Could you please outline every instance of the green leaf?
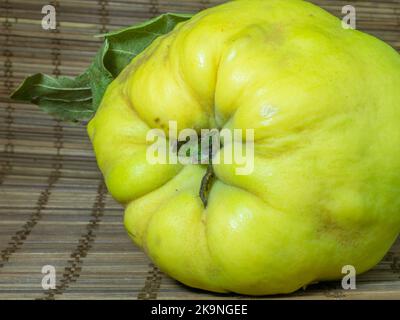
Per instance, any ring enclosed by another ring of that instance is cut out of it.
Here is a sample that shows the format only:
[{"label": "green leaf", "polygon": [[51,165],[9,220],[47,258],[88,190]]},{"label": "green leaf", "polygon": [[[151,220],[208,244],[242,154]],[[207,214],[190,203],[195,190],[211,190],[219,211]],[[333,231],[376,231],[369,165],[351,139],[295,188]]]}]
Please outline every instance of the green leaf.
[{"label": "green leaf", "polygon": [[86,71],[75,78],[67,77],[54,77],[39,73],[28,77],[21,84],[11,95],[12,99],[36,104],[43,110],[63,120],[75,121],[86,120],[93,116],[100,104],[103,96],[108,86],[130,62],[134,58],[144,50],[158,37],[168,33],[174,29],[176,25],[191,18],[192,14],[179,14],[167,13],[142,23],[98,36],[104,37],[104,42]]},{"label": "green leaf", "polygon": [[92,92],[89,81],[89,77],[86,72],[75,78],[65,77],[56,78],[43,74],[39,73],[26,78],[18,88],[12,93],[11,98],[15,100],[30,102],[36,104],[42,109],[48,113],[56,116],[64,120],[77,121],[75,120],[86,119],[93,113],[92,102]]},{"label": "green leaf", "polygon": [[92,93],[92,100],[93,110],[97,110],[97,109],[100,104],[105,91],[114,78],[104,65],[104,58],[105,54],[109,48],[108,40],[106,38],[105,41],[101,48],[97,53],[92,63],[87,71],[90,81],[90,85]]}]

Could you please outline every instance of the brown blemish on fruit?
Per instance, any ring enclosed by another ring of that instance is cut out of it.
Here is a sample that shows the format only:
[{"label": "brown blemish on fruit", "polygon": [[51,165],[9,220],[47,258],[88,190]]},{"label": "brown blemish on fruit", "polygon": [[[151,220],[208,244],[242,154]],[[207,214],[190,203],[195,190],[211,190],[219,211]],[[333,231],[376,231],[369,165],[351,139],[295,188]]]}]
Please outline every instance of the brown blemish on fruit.
[{"label": "brown blemish on fruit", "polygon": [[360,232],[357,230],[350,230],[344,226],[341,225],[335,221],[334,214],[330,211],[324,208],[320,208],[319,220],[317,230],[318,237],[322,238],[329,237],[333,237],[340,245],[345,246],[356,246],[357,244],[355,240],[359,236],[357,236]]}]

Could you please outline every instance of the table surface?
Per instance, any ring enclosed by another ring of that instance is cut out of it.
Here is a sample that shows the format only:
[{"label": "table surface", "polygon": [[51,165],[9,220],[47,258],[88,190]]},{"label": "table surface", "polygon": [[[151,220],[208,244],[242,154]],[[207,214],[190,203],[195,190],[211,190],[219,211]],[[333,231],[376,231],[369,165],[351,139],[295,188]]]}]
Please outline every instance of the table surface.
[{"label": "table surface", "polygon": [[[57,28],[54,32],[41,29],[41,13],[42,1],[2,0],[0,7],[0,183],[0,299],[245,299],[245,296],[214,294],[185,287],[162,273],[131,242],[122,225],[123,209],[108,194],[97,167],[90,143],[83,126],[61,122],[41,112],[36,106],[10,101],[8,97],[13,88],[27,75],[38,72],[73,76],[85,69],[101,43],[93,35],[130,25],[165,12],[194,12],[223,1],[127,1],[53,1],[57,14]],[[400,241],[397,242],[381,262],[369,272],[357,277],[357,290],[343,291],[339,282],[319,283],[289,295],[264,298],[315,299],[400,298]],[[400,50],[400,0],[374,1],[339,1],[317,0],[313,1],[340,17],[342,5],[353,4],[357,11],[357,28],[375,35]],[[45,264],[56,267],[57,288],[49,291],[42,290],[42,268]]]}]

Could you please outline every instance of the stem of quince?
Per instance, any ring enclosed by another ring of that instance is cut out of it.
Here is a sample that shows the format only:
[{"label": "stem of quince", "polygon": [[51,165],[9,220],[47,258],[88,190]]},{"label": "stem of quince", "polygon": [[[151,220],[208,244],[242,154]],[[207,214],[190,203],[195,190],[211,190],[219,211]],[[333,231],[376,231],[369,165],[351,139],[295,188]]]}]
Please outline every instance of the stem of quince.
[{"label": "stem of quince", "polygon": [[208,163],[206,174],[202,177],[199,193],[199,195],[202,201],[205,208],[207,207],[209,191],[210,191],[215,175],[213,169],[212,163]]},{"label": "stem of quince", "polygon": [[[200,189],[199,191],[199,195],[203,203],[205,209],[207,206],[209,193],[211,189],[212,184],[215,178],[215,174],[213,168],[212,162],[213,156],[213,146],[214,140],[212,135],[210,135],[205,138],[208,143],[208,150],[207,159],[208,161],[207,170],[201,181]],[[202,141],[200,144],[203,145]]]}]

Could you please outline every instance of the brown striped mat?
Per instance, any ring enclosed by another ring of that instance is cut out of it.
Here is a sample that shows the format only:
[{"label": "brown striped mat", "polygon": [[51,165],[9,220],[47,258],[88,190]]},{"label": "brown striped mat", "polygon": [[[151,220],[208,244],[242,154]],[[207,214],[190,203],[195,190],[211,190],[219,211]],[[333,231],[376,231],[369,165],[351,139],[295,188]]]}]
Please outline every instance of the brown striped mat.
[{"label": "brown striped mat", "polygon": [[[198,0],[171,1],[165,0],[115,0],[111,1],[79,0],[48,1],[57,8],[57,25],[55,32],[41,29],[42,7],[46,1],[32,0],[0,0],[0,195],[0,299],[203,299],[246,298],[238,295],[217,295],[185,287],[161,273],[129,240],[122,223],[123,210],[108,194],[96,165],[92,150],[83,126],[60,122],[41,112],[34,105],[11,102],[7,96],[23,78],[32,73],[41,72],[57,75],[78,75],[88,64],[101,43],[93,35],[130,25],[165,12],[194,12],[221,2],[217,0],[204,1]],[[357,290],[343,291],[338,281],[313,285],[283,298],[303,299],[314,298],[330,299],[363,298],[400,298],[400,242],[398,242],[377,267],[357,279]],[[318,4],[340,17],[342,5],[352,4],[357,10],[357,27],[375,35],[400,50],[400,0],[350,1],[328,0],[313,0]],[[42,290],[43,265],[53,265],[56,270],[56,289]]]}]

